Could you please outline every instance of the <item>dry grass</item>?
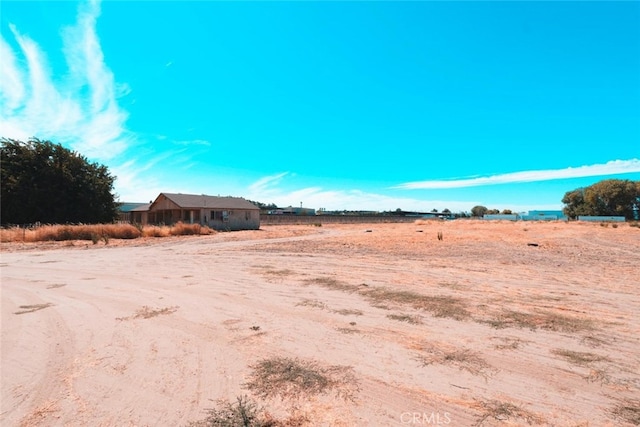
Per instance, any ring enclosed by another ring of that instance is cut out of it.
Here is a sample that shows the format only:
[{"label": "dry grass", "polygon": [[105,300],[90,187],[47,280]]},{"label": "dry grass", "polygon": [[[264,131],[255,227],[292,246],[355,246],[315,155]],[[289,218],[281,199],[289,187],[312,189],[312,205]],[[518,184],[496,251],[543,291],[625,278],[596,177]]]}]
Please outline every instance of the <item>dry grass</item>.
[{"label": "dry grass", "polygon": [[358,382],[351,367],[341,366],[322,366],[315,361],[301,360],[296,358],[275,357],[264,359],[252,366],[253,371],[249,377],[246,387],[261,398],[269,398],[277,396],[284,398],[302,398],[314,395],[323,394],[333,391],[339,396],[347,400],[353,400],[356,393],[359,389]]},{"label": "dry grass", "polygon": [[436,218],[430,218],[428,219],[420,219],[415,221],[414,224],[419,225],[423,225],[436,224],[445,222],[445,220],[444,219]]},{"label": "dry grass", "polygon": [[490,375],[491,368],[489,364],[475,352],[469,349],[452,349],[446,350],[433,346],[427,346],[424,350],[427,354],[421,354],[417,356],[417,360],[424,366],[428,366],[434,364],[452,365],[457,367],[474,375],[479,375],[486,378]]},{"label": "dry grass", "polygon": [[323,287],[329,289],[338,291],[349,292],[354,292],[358,291],[358,287],[353,285],[348,284],[331,277],[320,277],[318,278],[308,279],[304,281],[304,285],[315,285]]},{"label": "dry grass", "polygon": [[483,414],[476,420],[476,426],[482,426],[486,420],[493,419],[502,423],[506,421],[520,425],[523,421],[530,425],[537,425],[544,424],[545,420],[541,417],[512,403],[495,400],[483,401],[477,402],[477,406]]},{"label": "dry grass", "polygon": [[611,414],[618,419],[633,425],[640,425],[640,399],[627,399],[625,400],[621,400],[620,403],[610,410]]},{"label": "dry grass", "polygon": [[143,237],[168,237],[171,235],[170,228],[166,226],[144,226],[142,233]]},{"label": "dry grass", "polygon": [[79,225],[47,225],[31,228],[24,228],[14,227],[0,230],[0,240],[3,242],[27,242],[50,241],[84,240],[98,242],[96,241],[105,238],[128,239],[132,239],[142,236],[139,229],[130,224],[93,224],[85,225],[81,224]]},{"label": "dry grass", "polygon": [[363,311],[356,309],[341,309],[337,310],[332,310],[333,313],[335,313],[346,316],[351,315],[359,316],[363,315]]},{"label": "dry grass", "polygon": [[147,319],[155,317],[162,315],[166,315],[171,314],[177,311],[179,307],[177,306],[154,309],[144,305],[141,309],[137,310],[133,316],[121,318],[116,318],[116,320],[124,320],[137,319],[141,318],[143,319]]},{"label": "dry grass", "polygon": [[588,382],[599,383],[602,385],[611,383],[611,378],[609,374],[606,369],[591,369],[588,375],[582,377]]},{"label": "dry grass", "polygon": [[569,316],[562,314],[547,311],[535,313],[530,313],[507,310],[497,315],[497,317],[484,322],[496,328],[516,327],[521,328],[527,328],[534,330],[539,328],[544,330],[574,333],[594,330],[596,323],[593,319]]},{"label": "dry grass", "polygon": [[13,242],[67,241],[74,240],[81,240],[92,241],[95,245],[100,239],[107,243],[109,238],[118,239],[133,239],[141,237],[167,237],[173,235],[200,235],[211,234],[215,231],[197,224],[184,224],[180,222],[172,226],[147,226],[140,228],[130,224],[90,224],[68,225],[45,225],[37,227],[25,228],[16,227],[0,229],[0,241],[4,243]]},{"label": "dry grass", "polygon": [[303,306],[322,309],[326,309],[328,307],[324,303],[318,300],[307,299],[303,299],[303,300],[296,304],[296,306]]},{"label": "dry grass", "polygon": [[246,396],[241,396],[236,398],[236,402],[231,402],[224,400],[219,400],[217,407],[205,410],[207,414],[204,419],[199,421],[190,423],[189,427],[302,427],[309,424],[309,419],[305,415],[297,414],[291,416],[283,420],[275,418],[263,408],[259,407],[253,400]]},{"label": "dry grass", "polygon": [[44,303],[44,304],[22,305],[18,307],[23,310],[21,310],[13,313],[18,315],[38,311],[49,307],[53,305],[52,303]]},{"label": "dry grass", "polygon": [[211,229],[207,226],[203,226],[199,224],[187,224],[179,222],[170,227],[170,234],[175,236],[184,235],[206,235],[213,234],[214,230]]},{"label": "dry grass", "polygon": [[520,346],[524,341],[519,338],[501,337],[497,337],[501,342],[502,340],[502,344],[497,344],[493,347],[498,350],[515,350],[519,348],[520,348]]},{"label": "dry grass", "polygon": [[386,317],[390,319],[398,321],[405,322],[416,325],[421,324],[423,323],[422,318],[422,317],[418,315],[400,314],[390,314],[386,316]]},{"label": "dry grass", "polygon": [[340,327],[339,328],[335,328],[335,330],[341,333],[346,334],[353,334],[360,333],[361,331],[357,329],[354,328]]},{"label": "dry grass", "polygon": [[580,352],[562,349],[554,349],[550,352],[561,357],[573,364],[580,366],[588,366],[595,362],[606,361],[610,361],[607,357],[598,355],[593,353],[585,352]]},{"label": "dry grass", "polygon": [[356,292],[366,298],[372,306],[388,309],[388,303],[400,305],[409,306],[415,309],[427,311],[436,317],[451,318],[457,320],[464,320],[470,317],[470,314],[465,307],[463,300],[455,297],[443,295],[438,295],[430,296],[411,291],[400,291],[391,289],[384,287],[374,287],[364,284],[358,286],[345,283],[331,277],[322,277],[320,278],[308,279],[303,282],[307,285],[317,285],[328,289],[345,292],[352,293]]},{"label": "dry grass", "polygon": [[383,287],[364,289],[360,291],[363,296],[373,303],[378,305],[386,303],[393,303],[413,307],[414,309],[423,310],[429,312],[435,317],[450,318],[457,320],[464,320],[470,316],[461,299],[455,297],[442,295],[429,296],[410,291],[399,291],[390,289]]},{"label": "dry grass", "polygon": [[291,270],[287,269],[280,269],[266,268],[262,273],[267,279],[280,278],[287,277],[295,274],[295,272]]}]

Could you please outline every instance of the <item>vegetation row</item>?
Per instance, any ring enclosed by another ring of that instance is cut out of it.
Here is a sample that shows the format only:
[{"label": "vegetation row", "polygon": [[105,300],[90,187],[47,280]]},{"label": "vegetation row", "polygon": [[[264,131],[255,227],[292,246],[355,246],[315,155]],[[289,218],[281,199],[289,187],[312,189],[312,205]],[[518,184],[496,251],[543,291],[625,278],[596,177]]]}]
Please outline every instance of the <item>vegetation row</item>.
[{"label": "vegetation row", "polygon": [[110,224],[46,225],[31,227],[13,227],[0,229],[0,242],[29,242],[82,240],[91,241],[95,244],[101,241],[108,243],[110,239],[134,239],[142,237],[164,237],[184,235],[208,235],[216,232],[208,227],[197,224],[185,224],[180,222],[170,226],[165,225],[159,226],[143,226],[128,224]]}]

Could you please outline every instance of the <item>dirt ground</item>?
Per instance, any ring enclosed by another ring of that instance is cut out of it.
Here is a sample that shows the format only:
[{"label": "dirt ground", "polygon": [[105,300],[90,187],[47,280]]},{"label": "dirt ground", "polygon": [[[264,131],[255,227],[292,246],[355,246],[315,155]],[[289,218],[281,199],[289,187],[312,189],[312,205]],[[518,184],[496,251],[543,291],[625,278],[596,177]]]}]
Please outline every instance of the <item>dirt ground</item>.
[{"label": "dirt ground", "polygon": [[[263,226],[261,230],[127,241],[20,244],[1,244],[1,425],[176,426],[203,419],[217,401],[245,395],[285,424],[317,426],[485,425],[615,426],[640,424],[640,229],[624,224],[491,222],[471,221],[307,226]],[[259,364],[279,357],[316,367],[330,379],[322,389],[279,394],[274,381],[270,394],[252,386]]]}]

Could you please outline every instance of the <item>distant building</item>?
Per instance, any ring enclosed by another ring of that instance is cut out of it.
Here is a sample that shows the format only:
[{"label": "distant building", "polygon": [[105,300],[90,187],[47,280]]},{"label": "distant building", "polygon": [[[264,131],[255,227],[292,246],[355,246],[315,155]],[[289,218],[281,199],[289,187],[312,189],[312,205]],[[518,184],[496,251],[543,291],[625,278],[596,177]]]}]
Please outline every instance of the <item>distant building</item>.
[{"label": "distant building", "polygon": [[290,206],[285,208],[279,208],[273,209],[268,211],[268,214],[275,215],[289,215],[310,216],[316,216],[316,210],[311,208],[295,207]]},{"label": "distant building", "polygon": [[136,222],[133,218],[133,210],[142,206],[146,205],[143,203],[132,203],[126,202],[124,203],[120,203],[118,207],[118,217],[119,221],[126,222]]},{"label": "distant building", "polygon": [[625,222],[625,217],[623,216],[578,216],[578,221],[604,222]]},{"label": "distant building", "polygon": [[416,213],[411,216],[418,216],[425,219],[454,219],[456,215],[451,212],[430,212],[426,213]]},{"label": "distant building", "polygon": [[503,220],[516,221],[520,218],[518,214],[485,214],[483,217],[484,220]]},{"label": "distant building", "polygon": [[567,221],[568,219],[561,210],[530,210],[527,214],[521,215],[521,219],[527,221],[533,221],[558,220]]}]

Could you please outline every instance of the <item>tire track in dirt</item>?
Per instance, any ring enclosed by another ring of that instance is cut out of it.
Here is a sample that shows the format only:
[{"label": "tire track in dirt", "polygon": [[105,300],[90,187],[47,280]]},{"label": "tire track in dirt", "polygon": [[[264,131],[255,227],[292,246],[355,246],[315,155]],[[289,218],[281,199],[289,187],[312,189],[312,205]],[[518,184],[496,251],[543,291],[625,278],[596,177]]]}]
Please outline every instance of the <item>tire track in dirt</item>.
[{"label": "tire track in dirt", "polygon": [[[65,381],[73,370],[73,360],[75,352],[75,340],[72,332],[55,304],[42,310],[13,316],[21,316],[18,322],[12,321],[13,330],[10,336],[18,339],[9,338],[3,334],[2,345],[2,371],[3,382],[2,419],[11,424],[28,426],[37,425],[50,425],[57,417],[58,412],[64,410],[66,406],[76,406],[68,400],[76,397],[69,383]],[[3,298],[3,314],[9,306],[29,304],[42,304],[46,301],[36,292],[28,290],[13,281],[3,280],[3,290],[11,290],[11,297],[7,299]],[[21,354],[29,355],[29,357],[20,357]],[[39,355],[34,360],[33,355]]]}]

